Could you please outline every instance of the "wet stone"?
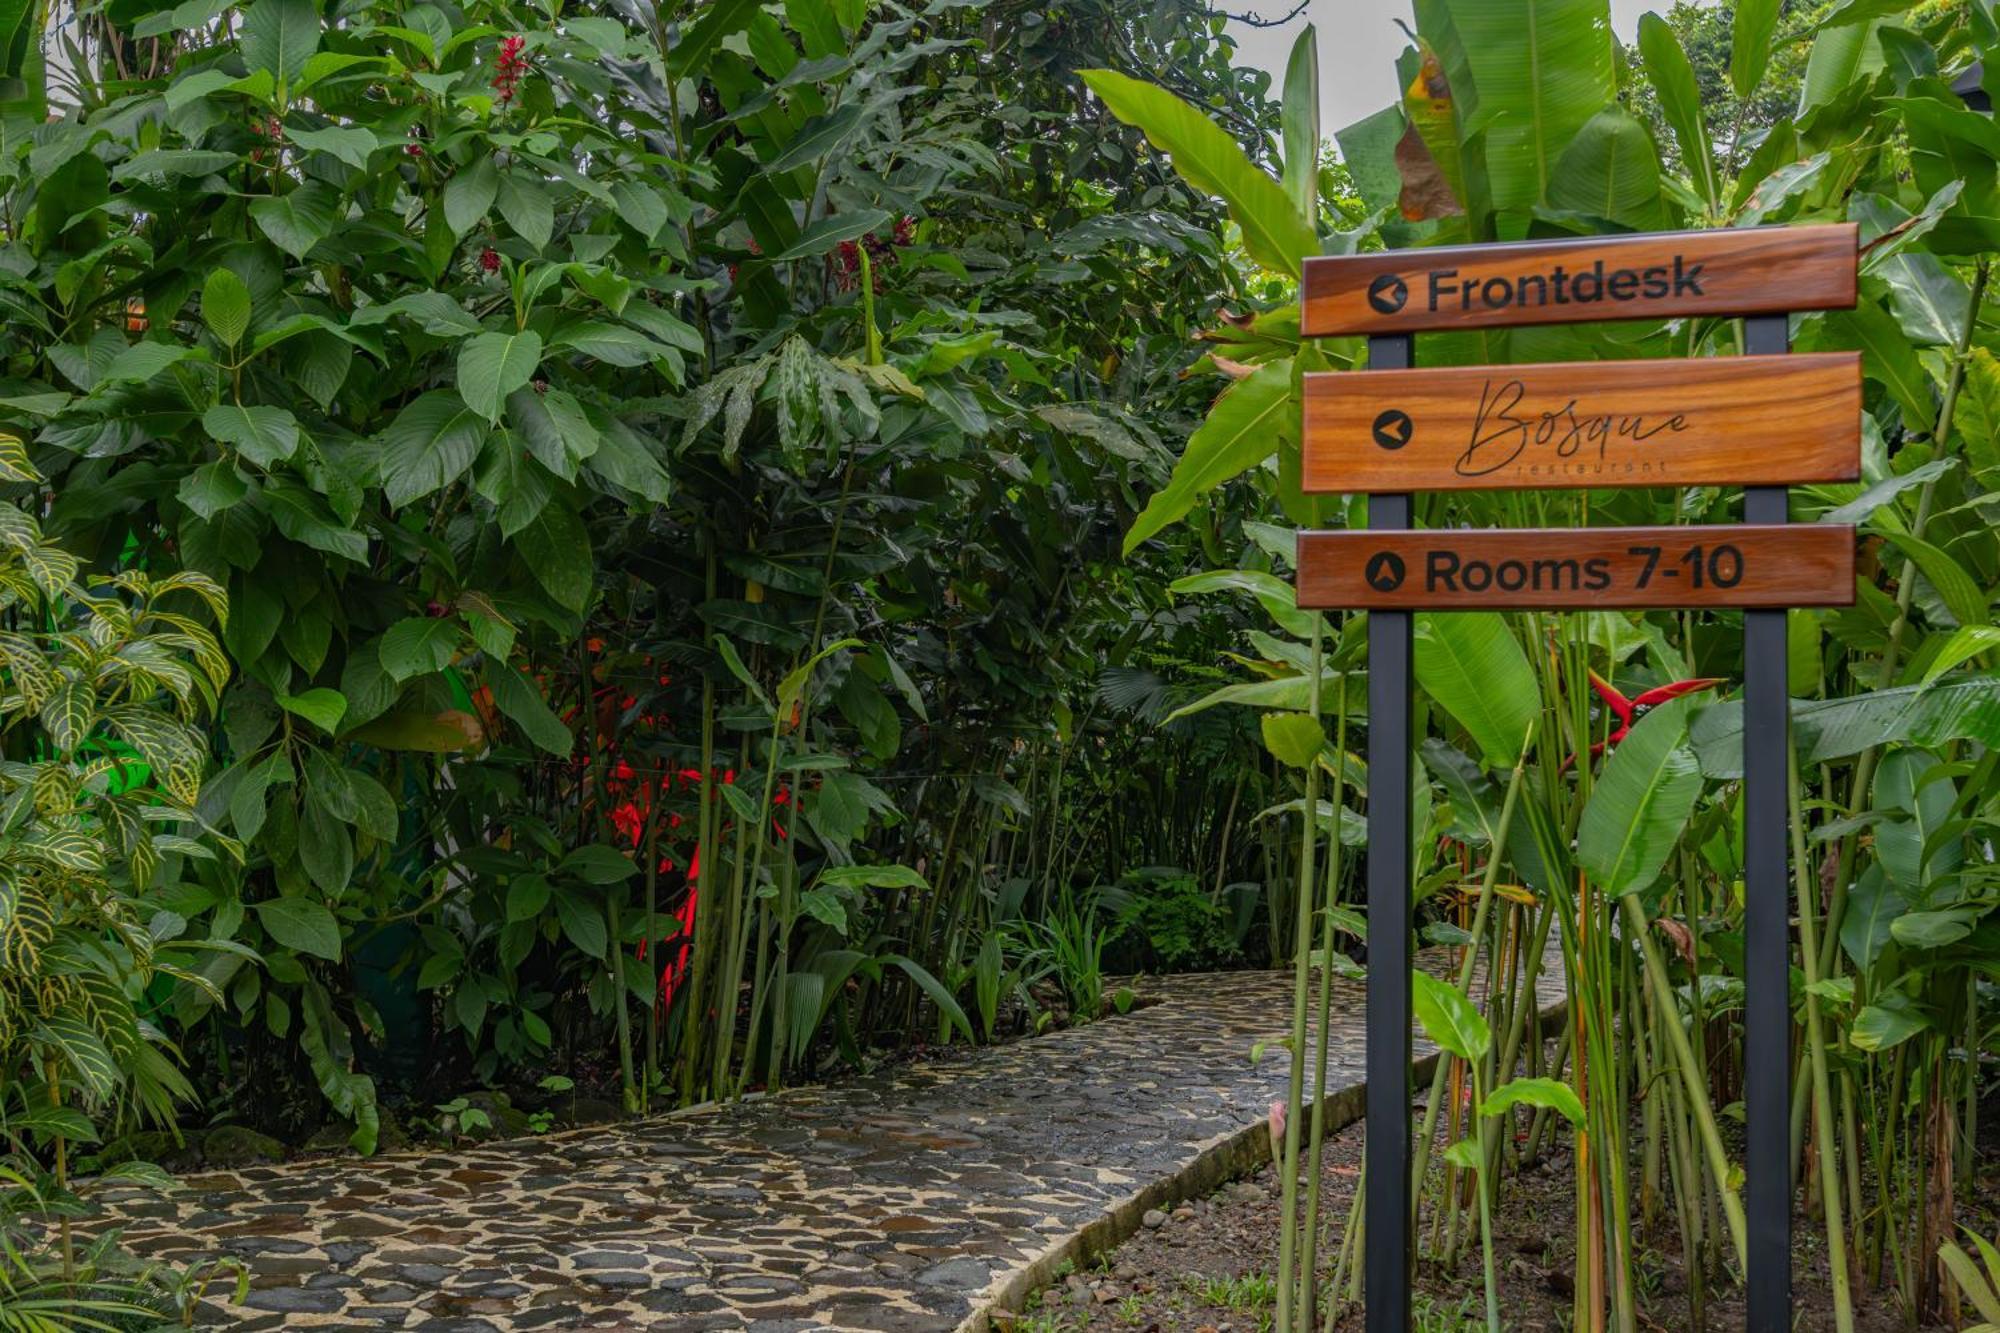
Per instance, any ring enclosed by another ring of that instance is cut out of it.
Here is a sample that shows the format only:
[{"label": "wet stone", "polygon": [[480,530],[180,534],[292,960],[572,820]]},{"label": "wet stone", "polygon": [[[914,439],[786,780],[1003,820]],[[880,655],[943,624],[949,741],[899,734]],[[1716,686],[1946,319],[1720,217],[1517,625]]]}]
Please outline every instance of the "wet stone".
[{"label": "wet stone", "polygon": [[[1150,1006],[1118,1018],[993,1047],[943,1051],[827,1085],[716,1108],[456,1150],[308,1160],[197,1175],[171,1197],[107,1190],[107,1218],[145,1258],[240,1256],[255,1288],[246,1307],[217,1308],[202,1326],[263,1330],[420,1329],[433,1333],[584,1331],[941,1333],[982,1312],[984,1294],[1050,1246],[1105,1218],[1115,1199],[1181,1176],[1219,1135],[1256,1131],[1290,1077],[1282,1058],[1250,1067],[1241,1053],[1290,1013],[1289,974],[1239,973],[1145,981]],[[1359,1085],[1363,1007],[1358,987],[1335,998],[1334,1067],[1341,1092]],[[1084,1286],[1085,1302],[1116,1296],[1123,1284]]]},{"label": "wet stone", "polygon": [[928,1286],[970,1291],[984,1287],[990,1279],[990,1271],[984,1262],[973,1259],[953,1259],[937,1265],[919,1274],[916,1280]]},{"label": "wet stone", "polygon": [[341,1311],[347,1303],[346,1293],[335,1290],[320,1290],[293,1287],[252,1290],[244,1303],[252,1309],[289,1313],[331,1314]]}]

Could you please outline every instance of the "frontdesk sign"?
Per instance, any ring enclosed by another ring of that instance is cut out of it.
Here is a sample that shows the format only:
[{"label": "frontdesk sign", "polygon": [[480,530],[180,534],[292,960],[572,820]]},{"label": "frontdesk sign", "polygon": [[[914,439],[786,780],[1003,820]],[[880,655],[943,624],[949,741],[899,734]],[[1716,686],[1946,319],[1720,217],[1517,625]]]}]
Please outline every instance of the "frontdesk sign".
[{"label": "frontdesk sign", "polygon": [[1555,609],[1843,606],[1854,600],[1855,543],[1852,528],[1840,524],[1698,526],[1503,530],[1308,531],[1298,535],[1297,604],[1313,609]]},{"label": "frontdesk sign", "polygon": [[1305,380],[1303,489],[1312,493],[1381,493],[1415,490],[1709,486],[1851,481],[1859,475],[1861,364],[1858,352],[1350,372],[1308,375]]},{"label": "frontdesk sign", "polygon": [[1791,228],[1758,228],[1567,239],[1510,244],[1393,251],[1306,260],[1303,292],[1303,331],[1309,336],[1404,333],[1422,330],[1849,308],[1856,302],[1858,228],[1852,223]]}]

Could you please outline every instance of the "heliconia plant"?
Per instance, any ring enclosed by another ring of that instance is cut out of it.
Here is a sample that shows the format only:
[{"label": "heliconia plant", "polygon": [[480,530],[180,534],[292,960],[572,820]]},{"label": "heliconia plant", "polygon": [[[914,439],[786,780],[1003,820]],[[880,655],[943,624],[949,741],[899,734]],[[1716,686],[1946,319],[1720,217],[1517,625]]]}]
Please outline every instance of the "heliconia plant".
[{"label": "heliconia plant", "polygon": [[[1795,997],[1794,1160],[1829,1259],[1834,1326],[1853,1328],[1855,1295],[1885,1285],[1912,1314],[1935,1314],[1964,1275],[1948,1251],[1954,1198],[1972,1157],[1980,1053],[1993,1042],[1991,981],[2000,967],[2000,893],[1972,853],[1989,821],[2000,712],[1992,606],[2000,569],[1990,510],[2000,475],[2000,382],[1986,317],[1996,139],[1988,116],[1952,91],[1951,77],[2000,45],[1989,11],[1834,6],[1786,34],[1809,58],[1770,60],[1781,18],[1775,0],[1735,5],[1727,87],[1706,85],[1684,42],[1713,22],[1646,15],[1634,51],[1619,52],[1604,0],[1419,3],[1411,46],[1398,63],[1400,103],[1335,134],[1363,207],[1358,231],[1332,224],[1295,188],[1298,135],[1246,143],[1164,88],[1106,72],[1085,75],[1095,93],[1231,213],[1244,257],[1282,294],[1205,335],[1220,390],[1165,485],[1126,534],[1128,552],[1247,502],[1268,513],[1191,586],[1234,589],[1283,624],[1292,528],[1356,521],[1359,504],[1299,490],[1299,375],[1360,365],[1359,340],[1300,338],[1294,294],[1304,260],[1321,253],[1600,232],[1854,220],[1862,233],[1858,308],[1793,319],[1797,349],[1859,348],[1867,379],[1863,481],[1798,489],[1793,520],[1859,523],[1875,551],[1853,611],[1793,614],[1795,947],[1805,985]],[[1418,805],[1418,894],[1476,875],[1483,905],[1497,881],[1519,886],[1527,927],[1502,912],[1431,934],[1466,950],[1459,988],[1499,1007],[1503,1039],[1442,1063],[1425,1115],[1420,1164],[1442,1119],[1482,1207],[1523,1150],[1509,1137],[1461,1137],[1446,1088],[1467,1077],[1477,1097],[1517,1074],[1564,1086],[1578,1171],[1575,1327],[1636,1329],[1635,1245],[1668,1218],[1678,1230],[1697,1322],[1727,1266],[1745,1253],[1740,1170],[1724,1127],[1742,1072],[1732,1045],[1741,1005],[1740,648],[1728,619],[1690,614],[1468,614],[1418,616],[1416,678],[1434,733],[1422,742],[1429,800]],[[1743,336],[1729,320],[1420,335],[1420,364],[1732,354]],[[1627,493],[1420,496],[1420,524],[1524,527],[1602,522],[1730,522],[1730,497]],[[1267,743],[1304,753],[1318,660],[1263,633],[1245,657],[1255,676],[1209,697],[1264,712]],[[1536,1038],[1531,985],[1549,941],[1558,944],[1570,1007],[1553,1054]],[[1317,1311],[1289,1246],[1281,1249],[1280,1328],[1303,1329],[1353,1293],[1339,1288]],[[1446,1261],[1457,1254],[1461,1195],[1446,1174],[1434,1240]],[[1325,631],[1356,662],[1358,617]],[[1525,1151],[1547,1151],[1551,1117],[1538,1111]],[[1768,80],[1793,78],[1794,101],[1773,101]],[[1470,849],[1459,866],[1435,855],[1446,844]]]}]

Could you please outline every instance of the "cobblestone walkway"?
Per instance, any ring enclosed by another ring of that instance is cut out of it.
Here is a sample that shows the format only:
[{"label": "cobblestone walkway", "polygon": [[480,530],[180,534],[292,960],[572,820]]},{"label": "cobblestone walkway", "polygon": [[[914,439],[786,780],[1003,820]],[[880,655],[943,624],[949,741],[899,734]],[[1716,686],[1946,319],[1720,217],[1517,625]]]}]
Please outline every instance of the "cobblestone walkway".
[{"label": "cobblestone walkway", "polygon": [[[1144,982],[1148,1007],[1086,1027],[714,1110],[438,1153],[310,1162],[188,1177],[173,1196],[120,1193],[113,1203],[136,1250],[157,1257],[239,1256],[254,1272],[250,1307],[217,1320],[241,1329],[421,1330],[425,1333],[515,1333],[532,1329],[755,1331],[981,1329],[989,1303],[1050,1262],[1088,1226],[1105,1242],[1131,1228],[1137,1211],[1245,1169],[1262,1149],[1254,1132],[1287,1080],[1286,1053],[1275,1046],[1253,1067],[1249,1049],[1289,1027],[1289,976],[1233,972]],[[1353,1108],[1362,1075],[1362,990],[1341,984],[1328,1091]]]}]

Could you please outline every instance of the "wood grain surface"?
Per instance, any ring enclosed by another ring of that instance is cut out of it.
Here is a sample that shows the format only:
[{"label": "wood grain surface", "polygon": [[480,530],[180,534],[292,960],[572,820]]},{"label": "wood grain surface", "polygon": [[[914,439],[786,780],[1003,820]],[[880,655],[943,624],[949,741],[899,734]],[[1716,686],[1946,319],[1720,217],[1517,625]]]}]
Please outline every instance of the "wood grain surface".
[{"label": "wood grain surface", "polygon": [[1592,237],[1381,252],[1306,260],[1302,294],[1302,330],[1308,336],[1389,333],[1625,319],[1734,315],[1849,308],[1856,302],[1858,227],[1842,224]]},{"label": "wood grain surface", "polygon": [[1308,492],[1330,493],[1434,490],[1778,485],[1855,480],[1859,475],[1862,365],[1859,352],[1322,373],[1305,376],[1303,487]]},{"label": "wood grain surface", "polygon": [[1298,535],[1297,598],[1300,607],[1319,609],[1485,609],[1805,607],[1850,605],[1854,602],[1855,534],[1845,525],[1796,524],[1566,529],[1502,529],[1401,531],[1307,531]]}]

